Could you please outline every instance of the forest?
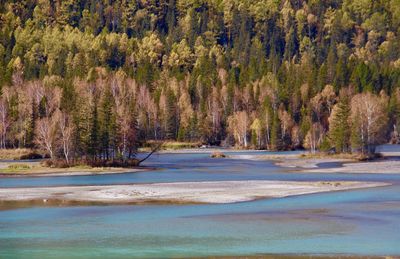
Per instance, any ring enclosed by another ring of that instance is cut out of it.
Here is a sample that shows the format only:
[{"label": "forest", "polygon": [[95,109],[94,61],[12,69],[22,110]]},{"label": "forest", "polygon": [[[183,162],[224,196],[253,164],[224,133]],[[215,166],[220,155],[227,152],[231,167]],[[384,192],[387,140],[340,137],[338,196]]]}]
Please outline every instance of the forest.
[{"label": "forest", "polygon": [[306,149],[341,152],[372,152],[377,144],[399,142],[397,129],[400,125],[400,0],[137,0],[2,0],[0,6],[0,148],[35,148],[52,158],[64,159],[68,162],[79,157],[103,160],[132,158],[139,146],[150,140],[198,141],[205,144],[274,150]]}]

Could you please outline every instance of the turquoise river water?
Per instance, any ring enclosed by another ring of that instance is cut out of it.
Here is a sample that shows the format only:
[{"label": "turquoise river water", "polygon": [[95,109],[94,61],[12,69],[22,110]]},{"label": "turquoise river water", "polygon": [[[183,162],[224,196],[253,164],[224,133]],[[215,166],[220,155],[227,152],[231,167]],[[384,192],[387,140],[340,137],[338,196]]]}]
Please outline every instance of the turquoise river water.
[{"label": "turquoise river water", "polygon": [[[400,174],[360,174],[294,173],[275,166],[272,162],[235,159],[211,159],[207,153],[184,154],[159,154],[146,161],[145,165],[162,169],[147,172],[110,175],[0,178],[0,188],[45,186],[90,185],[188,181],[254,180],[290,180],[305,181],[350,180],[391,182],[391,186],[367,189],[305,195],[230,204],[212,205],[154,205],[35,207],[12,209],[0,207],[0,258],[168,258],[273,254],[386,255],[400,256]],[[237,154],[250,155],[254,152],[242,152]]]}]

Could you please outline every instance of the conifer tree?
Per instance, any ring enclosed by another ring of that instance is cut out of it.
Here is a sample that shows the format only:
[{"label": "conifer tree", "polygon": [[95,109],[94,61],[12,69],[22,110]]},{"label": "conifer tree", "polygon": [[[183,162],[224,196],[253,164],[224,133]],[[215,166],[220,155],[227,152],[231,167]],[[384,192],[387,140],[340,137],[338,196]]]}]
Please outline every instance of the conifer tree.
[{"label": "conifer tree", "polygon": [[[0,5],[0,99],[4,101],[3,110],[6,135],[1,142],[3,147],[26,147],[35,148],[36,130],[39,120],[50,117],[58,109],[69,118],[73,125],[74,156],[106,159],[125,158],[146,140],[163,139],[203,141],[209,144],[232,139],[232,126],[229,122],[242,111],[241,116],[248,118],[234,144],[245,146],[249,137],[256,146],[279,149],[310,147],[317,148],[326,143],[336,147],[337,152],[347,152],[352,144],[366,151],[375,145],[387,142],[395,126],[399,129],[397,88],[400,84],[399,0],[377,1],[365,0],[361,1],[337,0],[328,1],[258,0],[185,1],[181,0],[145,1],[131,0],[95,1],[3,0]],[[49,94],[62,91],[61,102],[49,111],[49,103],[54,102]],[[372,99],[379,123],[365,114]],[[361,93],[366,101],[351,106],[351,99]],[[246,132],[256,117],[262,126]],[[123,101],[119,91],[129,91],[129,101]],[[345,95],[336,95],[347,88],[352,89]],[[390,107],[388,98],[380,94],[383,89],[390,98]],[[58,148],[53,156],[62,159]],[[122,80],[123,84],[115,84],[115,80]],[[365,131],[370,121],[369,133]]]},{"label": "conifer tree", "polygon": [[340,102],[333,108],[332,113],[330,119],[330,129],[329,134],[330,140],[337,152],[341,153],[342,152],[348,152],[350,145],[350,138],[351,128],[349,123],[350,111],[350,106],[348,97],[344,96],[343,97]]},{"label": "conifer tree", "polygon": [[101,148],[102,156],[103,159],[108,160],[114,158],[116,130],[116,126],[114,104],[114,100],[109,85],[107,84],[100,102],[99,117],[99,136]]},{"label": "conifer tree", "polygon": [[281,150],[282,146],[282,142],[281,123],[278,115],[276,111],[273,116],[272,126],[271,133],[271,146],[272,150]]},{"label": "conifer tree", "polygon": [[32,101],[31,116],[28,127],[27,132],[27,140],[26,138],[27,147],[31,147],[32,148],[34,144],[35,134],[36,122],[38,117],[37,114],[37,106],[35,100],[33,99]]},{"label": "conifer tree", "polygon": [[98,109],[96,101],[95,102],[92,108],[90,119],[89,130],[86,141],[87,141],[87,153],[90,157],[93,160],[97,160],[99,153],[99,147],[100,149],[99,140],[99,126]]}]

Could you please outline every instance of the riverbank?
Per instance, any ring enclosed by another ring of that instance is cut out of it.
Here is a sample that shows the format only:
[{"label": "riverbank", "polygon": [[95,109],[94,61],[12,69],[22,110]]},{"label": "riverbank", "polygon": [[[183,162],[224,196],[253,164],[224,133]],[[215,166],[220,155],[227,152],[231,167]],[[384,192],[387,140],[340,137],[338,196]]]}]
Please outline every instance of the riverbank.
[{"label": "riverbank", "polygon": [[360,173],[375,174],[379,173],[386,174],[400,174],[400,160],[398,159],[388,158],[376,160],[368,161],[358,161],[354,159],[350,158],[331,158],[327,157],[323,158],[303,158],[300,157],[296,158],[290,158],[283,160],[278,161],[274,164],[285,168],[289,168],[295,172],[310,173]]},{"label": "riverbank", "polygon": [[[248,160],[257,160],[261,161],[266,160],[273,161],[276,165],[285,169],[290,172],[329,173],[383,173],[400,174],[400,158],[390,156],[367,161],[359,161],[358,155],[346,154],[332,155],[320,154],[312,155],[303,151],[293,152],[271,152],[266,155],[266,151],[254,150],[247,150],[216,148],[194,148],[192,149],[162,150],[158,153],[165,154],[190,154],[203,153],[208,154],[212,157]],[[66,176],[104,174],[129,173],[150,170],[154,170],[154,168],[140,167],[94,167],[81,165],[65,168],[50,167],[45,165],[38,160],[0,160],[0,177],[31,176]],[[244,151],[250,154],[239,154]]]},{"label": "riverbank", "polygon": [[76,176],[87,175],[110,174],[129,173],[136,172],[140,172],[154,169],[153,168],[139,167],[130,168],[116,167],[99,167],[81,166],[77,166],[66,168],[56,168],[43,166],[40,161],[30,160],[21,160],[19,161],[0,161],[0,177],[7,177],[30,176],[34,176],[38,177],[43,176]]},{"label": "riverbank", "polygon": [[[318,168],[308,169],[304,168],[301,172],[310,173],[316,173],[320,172],[327,173],[349,173],[360,174],[364,173],[369,174],[400,174],[400,160],[385,159],[387,160],[372,161],[366,162],[347,162],[339,161],[344,164],[339,167]],[[322,161],[318,161],[319,165]]]},{"label": "riverbank", "polygon": [[234,153],[249,152],[253,152],[257,153],[266,152],[265,150],[245,149],[224,148],[218,147],[210,147],[206,148],[194,148],[174,149],[176,150],[171,149],[161,150],[156,153],[173,154],[190,154],[205,153],[210,154],[215,152],[228,153]]},{"label": "riverbank", "polygon": [[232,156],[232,158],[242,159],[257,160],[261,161],[265,160],[274,161],[274,164],[290,171],[291,172],[314,173],[364,173],[373,174],[377,173],[392,174],[400,174],[400,160],[398,157],[388,156],[384,156],[380,158],[368,161],[359,161],[357,155],[320,155],[290,154],[273,154],[269,155],[244,155]]},{"label": "riverbank", "polygon": [[70,202],[94,202],[115,204],[116,203],[150,203],[155,202],[174,203],[178,204],[185,203],[230,203],[250,201],[265,198],[278,198],[323,192],[341,191],[355,189],[385,186],[390,184],[378,182],[332,181],[322,182],[270,181],[260,180],[252,180],[250,181],[230,181],[208,182],[183,182],[144,184],[122,185],[92,186],[71,186],[49,187],[21,188],[4,188],[0,189],[0,201],[5,202],[17,201],[26,202],[30,201],[34,202],[37,201],[57,203]]}]

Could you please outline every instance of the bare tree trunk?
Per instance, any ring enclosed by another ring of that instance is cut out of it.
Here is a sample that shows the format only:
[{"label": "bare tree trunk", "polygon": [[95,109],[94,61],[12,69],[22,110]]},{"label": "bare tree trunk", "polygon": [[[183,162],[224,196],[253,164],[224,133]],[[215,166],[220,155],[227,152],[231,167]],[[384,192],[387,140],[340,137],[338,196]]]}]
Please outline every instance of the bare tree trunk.
[{"label": "bare tree trunk", "polygon": [[270,131],[268,123],[267,125],[267,129],[266,127],[267,132],[266,137],[266,146],[269,151],[270,147]]},{"label": "bare tree trunk", "polygon": [[159,150],[164,143],[165,142],[162,142],[160,143],[154,148],[152,150],[146,157],[140,160],[139,159],[138,165],[139,165],[146,160],[152,156],[150,155],[152,155]]}]

